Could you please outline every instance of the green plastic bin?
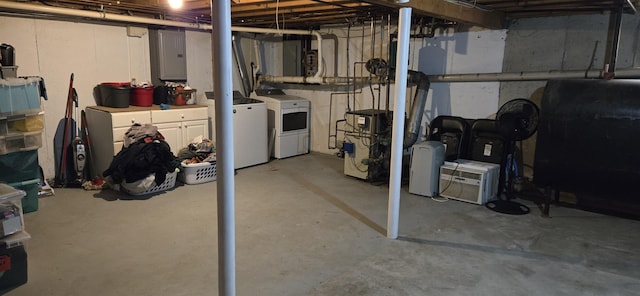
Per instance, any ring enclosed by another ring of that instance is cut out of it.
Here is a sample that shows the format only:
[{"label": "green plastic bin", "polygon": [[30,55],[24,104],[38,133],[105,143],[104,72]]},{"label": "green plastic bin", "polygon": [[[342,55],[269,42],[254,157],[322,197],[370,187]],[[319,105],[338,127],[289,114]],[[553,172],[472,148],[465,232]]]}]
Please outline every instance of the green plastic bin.
[{"label": "green plastic bin", "polygon": [[24,214],[28,213],[33,212],[38,210],[38,198],[40,177],[37,178],[20,182],[11,183],[7,184],[17,189],[25,191],[26,195],[22,199],[22,209]]},{"label": "green plastic bin", "polygon": [[14,183],[26,180],[31,180],[40,177],[38,158],[38,150],[32,150],[30,151],[20,151],[11,153],[4,155],[0,155],[0,182],[7,183]]}]

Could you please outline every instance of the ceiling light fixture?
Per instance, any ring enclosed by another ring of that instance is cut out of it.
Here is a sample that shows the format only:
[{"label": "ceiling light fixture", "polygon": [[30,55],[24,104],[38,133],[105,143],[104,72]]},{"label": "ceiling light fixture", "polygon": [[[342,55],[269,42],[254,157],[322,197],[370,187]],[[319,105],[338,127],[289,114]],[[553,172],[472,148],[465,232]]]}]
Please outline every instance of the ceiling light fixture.
[{"label": "ceiling light fixture", "polygon": [[183,4],[183,0],[168,0],[171,8],[176,9],[181,8]]}]

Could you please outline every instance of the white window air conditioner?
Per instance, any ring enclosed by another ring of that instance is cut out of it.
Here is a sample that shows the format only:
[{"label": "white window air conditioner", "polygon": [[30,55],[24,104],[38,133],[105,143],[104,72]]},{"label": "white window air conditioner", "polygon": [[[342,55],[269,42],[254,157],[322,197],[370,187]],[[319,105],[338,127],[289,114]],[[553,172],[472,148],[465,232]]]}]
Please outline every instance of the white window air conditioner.
[{"label": "white window air conditioner", "polygon": [[440,195],[448,198],[481,205],[497,197],[499,172],[501,165],[476,161],[459,159],[454,162],[445,162],[440,168],[440,180],[439,185],[440,191]]}]

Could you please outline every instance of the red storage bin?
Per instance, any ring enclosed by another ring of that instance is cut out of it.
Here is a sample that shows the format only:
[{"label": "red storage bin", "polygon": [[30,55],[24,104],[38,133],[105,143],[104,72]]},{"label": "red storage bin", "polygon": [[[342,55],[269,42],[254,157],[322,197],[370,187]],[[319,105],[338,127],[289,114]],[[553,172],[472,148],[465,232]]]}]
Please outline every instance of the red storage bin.
[{"label": "red storage bin", "polygon": [[130,104],[136,106],[140,106],[147,107],[152,106],[153,102],[153,91],[154,91],[153,87],[132,87],[130,91]]}]

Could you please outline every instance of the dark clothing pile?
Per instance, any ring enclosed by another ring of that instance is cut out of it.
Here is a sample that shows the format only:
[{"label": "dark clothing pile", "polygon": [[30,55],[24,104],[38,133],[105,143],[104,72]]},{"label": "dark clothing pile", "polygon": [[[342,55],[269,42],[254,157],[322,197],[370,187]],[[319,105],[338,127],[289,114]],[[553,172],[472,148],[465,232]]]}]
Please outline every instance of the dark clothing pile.
[{"label": "dark clothing pile", "polygon": [[166,174],[175,170],[179,164],[179,162],[170,150],[170,146],[164,140],[161,134],[158,131],[156,135],[151,135],[138,139],[122,149],[113,159],[108,169],[103,172],[104,177],[111,176],[114,184],[119,184],[123,181],[130,183],[146,178],[154,173],[156,186],[162,184],[166,178]]}]

